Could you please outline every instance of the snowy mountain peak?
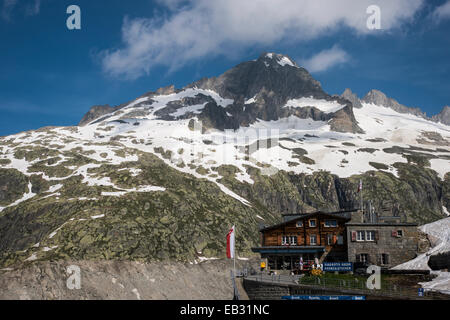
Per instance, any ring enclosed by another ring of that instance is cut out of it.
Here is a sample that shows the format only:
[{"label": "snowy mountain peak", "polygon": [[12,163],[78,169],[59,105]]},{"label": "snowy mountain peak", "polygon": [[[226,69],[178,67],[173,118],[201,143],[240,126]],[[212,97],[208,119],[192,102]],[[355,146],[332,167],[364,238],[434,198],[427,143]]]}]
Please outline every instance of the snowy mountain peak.
[{"label": "snowy mountain peak", "polygon": [[289,66],[298,68],[299,67],[292,59],[287,56],[282,54],[272,53],[262,53],[258,60],[263,62],[267,66],[265,67],[274,66],[280,66],[284,67],[285,66]]}]

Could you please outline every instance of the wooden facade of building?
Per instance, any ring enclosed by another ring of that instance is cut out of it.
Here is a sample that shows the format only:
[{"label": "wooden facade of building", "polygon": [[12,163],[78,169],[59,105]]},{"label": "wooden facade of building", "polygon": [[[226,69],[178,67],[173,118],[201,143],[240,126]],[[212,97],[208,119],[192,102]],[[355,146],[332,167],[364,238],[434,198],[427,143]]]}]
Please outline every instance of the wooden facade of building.
[{"label": "wooden facade of building", "polygon": [[316,212],[312,213],[294,216],[290,219],[282,223],[261,229],[261,247],[251,249],[255,252],[259,252],[262,258],[267,260],[269,269],[273,270],[288,269],[292,270],[300,268],[300,265],[308,266],[316,257],[320,262],[327,261],[333,262],[347,260],[347,236],[345,224],[351,219],[340,215],[331,213]]}]

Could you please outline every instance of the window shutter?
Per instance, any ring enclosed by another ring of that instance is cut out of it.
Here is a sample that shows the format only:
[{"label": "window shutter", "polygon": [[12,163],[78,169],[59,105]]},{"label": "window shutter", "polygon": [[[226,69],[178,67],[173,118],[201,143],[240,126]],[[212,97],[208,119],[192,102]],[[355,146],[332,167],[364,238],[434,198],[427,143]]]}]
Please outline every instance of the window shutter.
[{"label": "window shutter", "polygon": [[397,237],[397,232],[398,231],[394,230],[392,232],[392,237]]},{"label": "window shutter", "polygon": [[337,240],[336,235],[333,235],[333,244],[336,244]]},{"label": "window shutter", "polygon": [[375,231],[375,240],[378,241],[379,239],[379,231]]},{"label": "window shutter", "polygon": [[356,237],[357,235],[356,231],[351,231],[351,241],[354,241],[352,242],[356,241]]}]

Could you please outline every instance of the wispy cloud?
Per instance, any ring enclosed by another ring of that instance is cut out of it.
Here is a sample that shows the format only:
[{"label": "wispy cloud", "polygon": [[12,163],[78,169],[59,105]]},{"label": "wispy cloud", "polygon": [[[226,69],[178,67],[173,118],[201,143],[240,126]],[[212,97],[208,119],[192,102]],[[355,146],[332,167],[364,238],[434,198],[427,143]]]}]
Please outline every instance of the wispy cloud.
[{"label": "wispy cloud", "polygon": [[34,2],[30,3],[27,4],[25,8],[25,13],[27,16],[31,16],[38,15],[40,11],[41,0],[34,0]]},{"label": "wispy cloud", "polygon": [[5,21],[10,21],[11,17],[11,14],[18,1],[19,0],[3,0],[3,2],[1,14],[2,19],[7,20]]},{"label": "wispy cloud", "polygon": [[273,45],[281,42],[298,43],[335,33],[345,28],[353,30],[357,34],[362,35],[383,33],[379,30],[369,30],[366,25],[367,15],[366,10],[369,5],[375,4],[381,7],[382,30],[392,30],[413,19],[414,15],[422,6],[424,0],[340,0],[317,0],[313,1],[301,0],[256,0],[252,1],[232,0],[169,0],[167,9],[171,13],[168,17],[160,17],[125,19],[122,28],[122,47],[103,51],[102,56],[102,65],[105,72],[112,75],[133,79],[149,73],[152,68],[159,65],[167,66],[173,69],[195,60],[218,55],[228,55],[237,49],[247,49],[256,46]]},{"label": "wispy cloud", "polygon": [[450,0],[445,3],[435,8],[432,13],[432,18],[435,19],[436,22],[439,22],[446,19],[450,19]]},{"label": "wispy cloud", "polygon": [[346,63],[350,60],[350,55],[345,51],[335,44],[332,48],[324,50],[315,55],[308,59],[304,60],[300,59],[300,64],[304,67],[311,72],[322,72],[338,65]]},{"label": "wispy cloud", "polygon": [[0,14],[2,19],[8,22],[12,19],[13,12],[18,6],[22,11],[22,15],[24,12],[25,16],[33,16],[39,14],[41,4],[41,0],[19,0],[7,0],[3,0],[2,9]]}]

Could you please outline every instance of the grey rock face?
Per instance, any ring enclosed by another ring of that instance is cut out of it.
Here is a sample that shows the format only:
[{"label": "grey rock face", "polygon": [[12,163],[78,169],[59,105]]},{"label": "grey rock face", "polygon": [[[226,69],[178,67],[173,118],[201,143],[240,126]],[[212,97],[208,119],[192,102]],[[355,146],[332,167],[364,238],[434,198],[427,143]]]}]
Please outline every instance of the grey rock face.
[{"label": "grey rock face", "polygon": [[92,107],[91,108],[86,114],[85,114],[81,120],[78,125],[83,126],[89,123],[102,116],[112,112],[116,110],[117,109],[108,105],[97,105]]},{"label": "grey rock face", "polygon": [[[330,98],[322,89],[320,83],[311,76],[306,69],[297,66],[289,57],[281,55],[264,53],[255,61],[250,61],[244,62],[229,70],[218,77],[208,78],[204,78],[186,87],[197,87],[216,91],[220,95],[226,98],[230,98],[244,102],[244,99],[249,99],[260,93],[264,88],[266,92],[274,92],[280,101],[293,98],[306,97],[312,96],[318,99]],[[280,61],[290,62],[290,64],[280,64]]]},{"label": "grey rock face", "polygon": [[370,91],[366,94],[366,96],[361,100],[366,103],[371,103],[389,108],[390,108],[400,113],[406,113],[415,115],[421,117],[426,118],[426,114],[422,112],[419,108],[413,108],[407,107],[399,103],[394,99],[388,97],[382,92],[374,89]]},{"label": "grey rock face", "polygon": [[357,95],[352,92],[349,88],[346,88],[344,92],[341,95],[342,98],[349,100],[352,104],[354,108],[362,108],[362,105],[360,100]]},{"label": "grey rock face", "polygon": [[439,114],[433,116],[432,119],[433,121],[442,123],[448,125],[450,125],[450,106],[445,106]]},{"label": "grey rock face", "polygon": [[[186,87],[192,87],[213,90],[223,97],[234,99],[234,104],[226,108],[227,112],[232,115],[233,120],[225,119],[229,126],[215,116],[211,123],[221,123],[216,128],[236,129],[240,126],[247,126],[259,119],[267,121],[276,120],[294,115],[300,118],[312,118],[313,120],[330,121],[332,130],[343,132],[363,132],[358,126],[354,116],[351,102],[341,97],[332,97],[323,90],[319,82],[314,79],[305,68],[300,67],[287,56],[273,53],[263,53],[257,60],[241,63],[218,77],[204,78]],[[282,108],[289,99],[297,99],[304,97],[309,97],[331,101],[336,101],[346,107],[334,113],[324,113],[313,106],[304,108]],[[212,113],[208,110],[209,116],[204,113],[199,117],[206,121]],[[244,104],[247,100],[252,98],[256,100],[252,103]]]}]

